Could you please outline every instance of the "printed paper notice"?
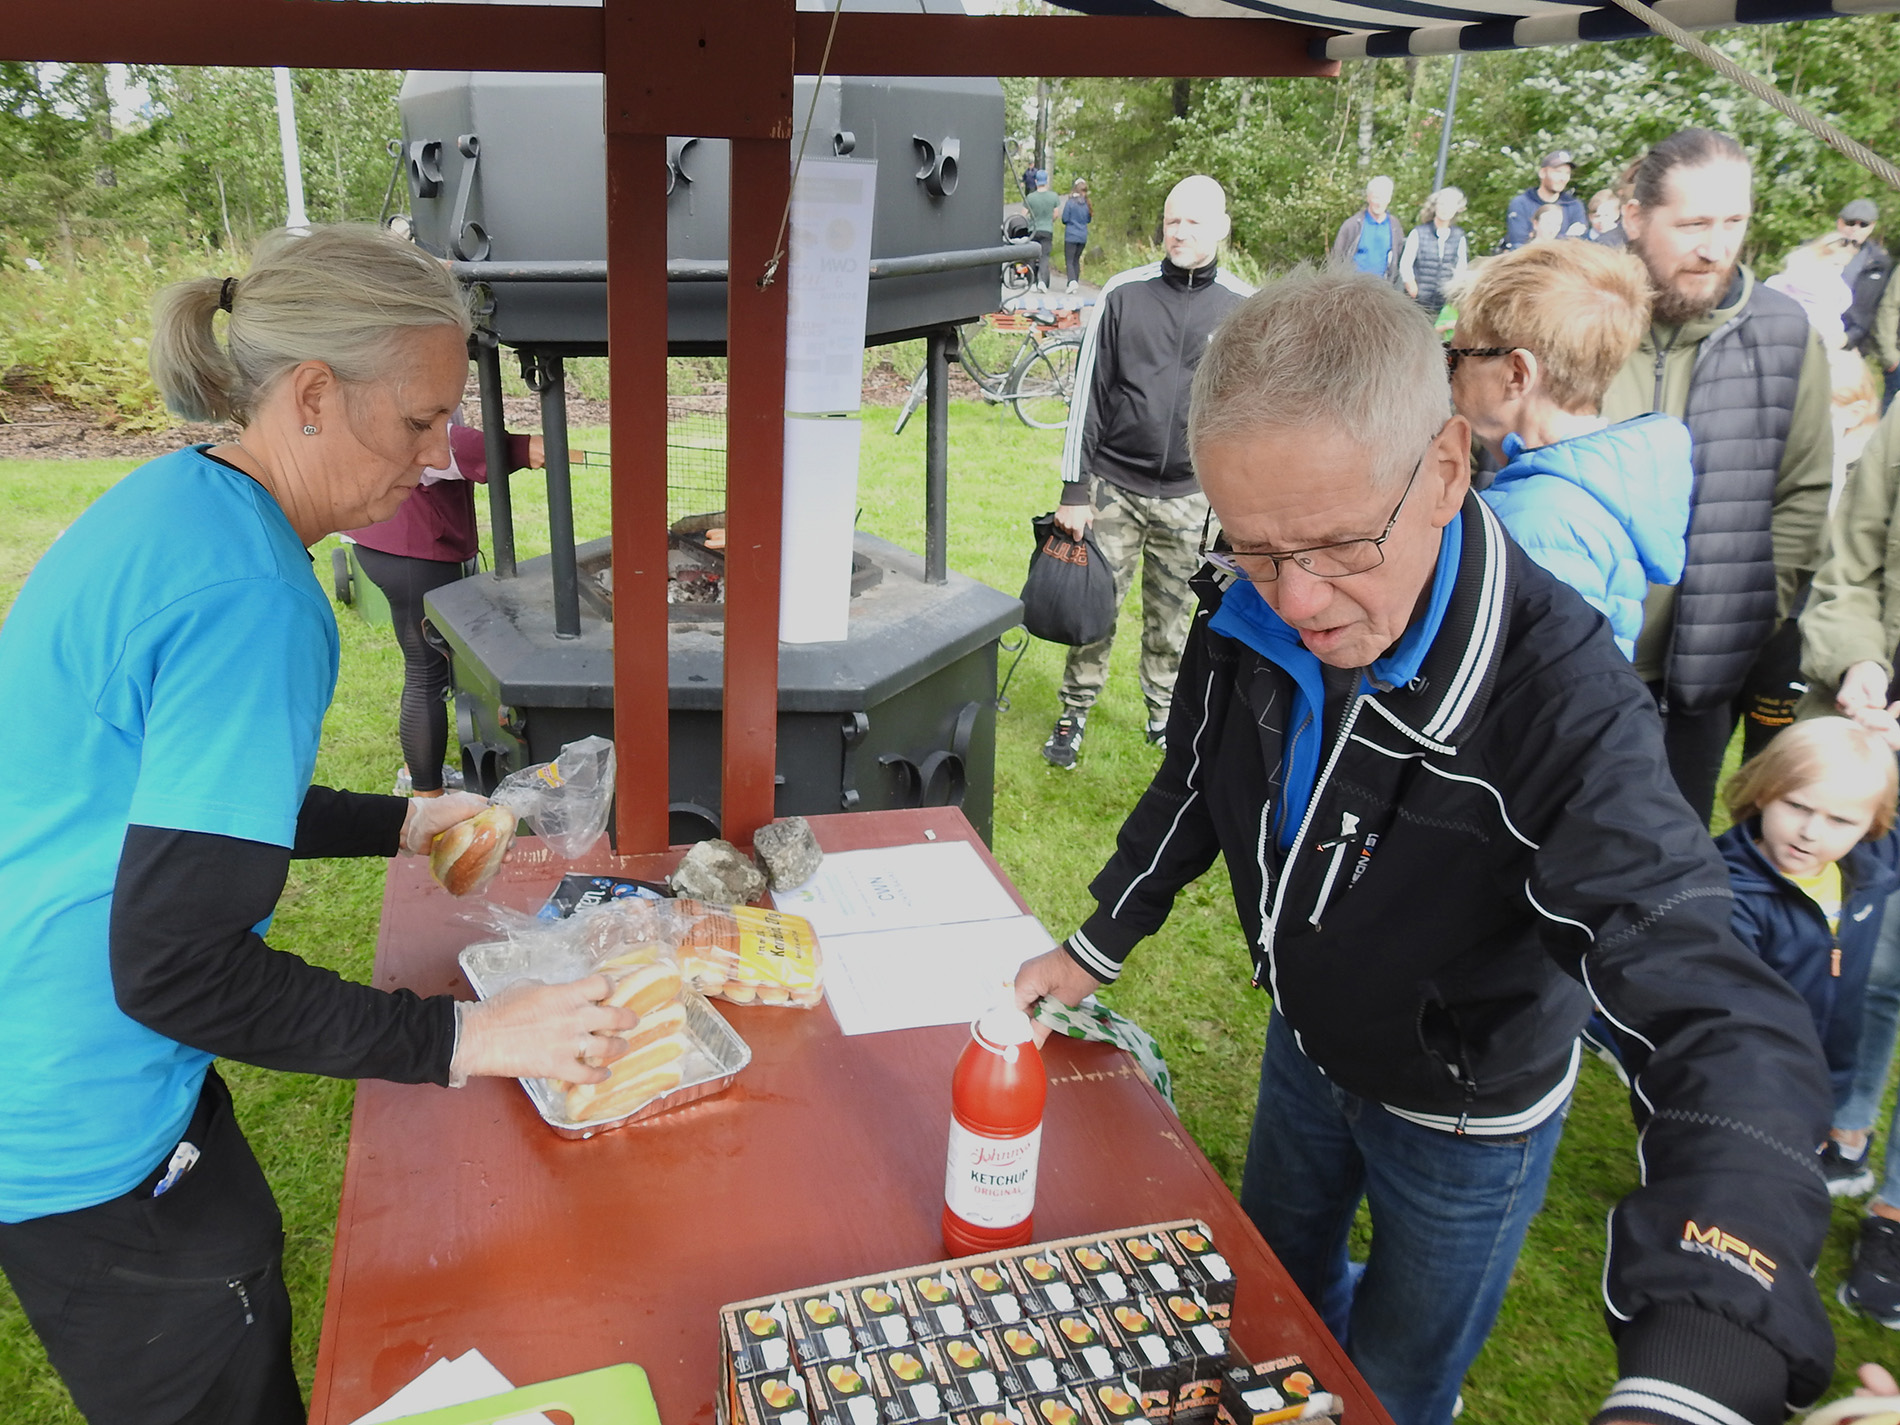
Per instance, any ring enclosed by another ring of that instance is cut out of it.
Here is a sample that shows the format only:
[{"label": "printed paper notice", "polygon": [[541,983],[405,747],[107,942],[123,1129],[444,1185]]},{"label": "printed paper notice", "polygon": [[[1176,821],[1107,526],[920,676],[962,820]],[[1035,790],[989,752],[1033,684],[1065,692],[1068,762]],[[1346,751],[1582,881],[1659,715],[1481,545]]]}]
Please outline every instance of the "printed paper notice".
[{"label": "printed paper notice", "polygon": [[778,909],[805,917],[825,944],[827,959],[832,955],[831,939],[840,935],[1016,917],[1022,912],[1011,895],[968,841],[946,841],[828,854],[811,880],[792,891],[773,894]]},{"label": "printed paper notice", "polygon": [[1014,978],[1022,963],[1053,948],[1053,939],[1035,917],[1018,915],[1003,919],[841,935],[824,941],[826,994],[843,1034],[853,1035],[938,1025],[971,1023],[990,1008],[1009,999]]}]

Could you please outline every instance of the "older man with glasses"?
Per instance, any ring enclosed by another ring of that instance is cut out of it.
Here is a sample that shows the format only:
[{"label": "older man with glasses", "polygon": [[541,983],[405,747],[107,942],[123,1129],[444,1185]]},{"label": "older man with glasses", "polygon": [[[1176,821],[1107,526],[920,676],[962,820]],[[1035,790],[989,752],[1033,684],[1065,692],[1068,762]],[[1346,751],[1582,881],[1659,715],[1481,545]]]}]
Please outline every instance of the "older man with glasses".
[{"label": "older man with glasses", "polygon": [[[1819,1051],[1802,1002],[1731,935],[1725,869],[1669,777],[1656,707],[1594,611],[1520,551],[1469,487],[1470,425],[1450,410],[1443,351],[1413,303],[1376,277],[1298,272],[1249,299],[1215,336],[1196,376],[1189,430],[1194,459],[1222,532],[1209,553],[1159,772],[1121,829],[1116,853],[1089,888],[1099,907],[1064,944],[1019,972],[1017,1000],[1074,1002],[1118,976],[1136,943],[1162,929],[1177,893],[1224,856],[1256,984],[1274,997],[1241,1202],[1287,1269],[1400,1425],[1447,1425],[1467,1369],[1489,1332],[1545,1184],[1579,1063],[1576,1035],[1595,1005],[1627,1047],[1645,1180],[1612,1214],[1605,1294],[1622,1374],[1596,1421],[1779,1422],[1785,1401],[1812,1401],[1830,1379],[1833,1340],[1809,1274],[1827,1229],[1827,1196],[1813,1162],[1829,1104]],[[1372,1248],[1363,1266],[1347,1259],[1355,1211],[1369,1204]]]}]

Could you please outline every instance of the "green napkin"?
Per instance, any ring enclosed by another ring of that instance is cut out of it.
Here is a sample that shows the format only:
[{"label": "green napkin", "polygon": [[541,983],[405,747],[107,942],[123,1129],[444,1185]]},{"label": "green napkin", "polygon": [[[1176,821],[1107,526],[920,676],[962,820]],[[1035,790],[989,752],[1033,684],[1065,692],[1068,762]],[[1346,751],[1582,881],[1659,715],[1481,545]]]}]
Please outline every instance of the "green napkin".
[{"label": "green napkin", "polygon": [[1034,1006],[1033,1018],[1070,1037],[1111,1044],[1126,1050],[1134,1057],[1143,1074],[1173,1107],[1171,1075],[1156,1039],[1133,1021],[1102,1004],[1091,994],[1074,1009],[1046,996]]}]

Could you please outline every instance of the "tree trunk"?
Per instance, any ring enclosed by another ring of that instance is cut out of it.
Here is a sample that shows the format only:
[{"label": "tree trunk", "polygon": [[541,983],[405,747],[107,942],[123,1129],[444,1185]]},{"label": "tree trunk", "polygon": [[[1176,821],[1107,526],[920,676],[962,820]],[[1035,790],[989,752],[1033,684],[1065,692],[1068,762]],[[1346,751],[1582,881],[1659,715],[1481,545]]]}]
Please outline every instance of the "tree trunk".
[{"label": "tree trunk", "polygon": [[1048,144],[1051,112],[1051,87],[1048,78],[1039,78],[1037,82],[1036,101],[1036,116],[1034,140],[1034,166],[1045,170],[1049,168]]},{"label": "tree trunk", "polygon": [[1374,73],[1369,62],[1363,67],[1364,80],[1361,86],[1365,92],[1360,96],[1357,143],[1359,166],[1363,169],[1371,167],[1374,118]]},{"label": "tree trunk", "polygon": [[1172,82],[1172,103],[1174,118],[1185,119],[1189,112],[1191,104],[1191,80],[1186,78],[1175,78]]},{"label": "tree trunk", "polygon": [[76,66],[84,72],[89,124],[93,141],[97,146],[100,159],[94,178],[97,188],[113,188],[117,186],[116,170],[105,157],[113,137],[112,119],[107,66],[101,63]]}]

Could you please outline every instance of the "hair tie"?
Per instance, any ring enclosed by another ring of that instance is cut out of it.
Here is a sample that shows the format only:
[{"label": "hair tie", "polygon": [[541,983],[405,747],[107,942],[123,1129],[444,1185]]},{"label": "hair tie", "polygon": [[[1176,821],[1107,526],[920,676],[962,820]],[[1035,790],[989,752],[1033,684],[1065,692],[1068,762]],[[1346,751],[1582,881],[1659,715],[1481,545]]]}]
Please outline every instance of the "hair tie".
[{"label": "hair tie", "polygon": [[233,311],[233,298],[238,279],[232,277],[226,277],[222,282],[218,307],[229,314]]}]

